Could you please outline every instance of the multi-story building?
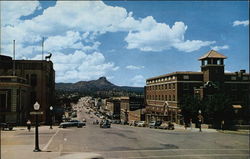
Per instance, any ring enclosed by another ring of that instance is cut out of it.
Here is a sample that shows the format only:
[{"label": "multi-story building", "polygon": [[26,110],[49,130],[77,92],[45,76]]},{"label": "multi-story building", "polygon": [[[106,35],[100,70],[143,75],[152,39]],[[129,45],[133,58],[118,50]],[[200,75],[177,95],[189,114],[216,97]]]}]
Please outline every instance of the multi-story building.
[{"label": "multi-story building", "polygon": [[[12,58],[7,56],[0,55],[0,79],[1,77],[0,85],[1,103],[0,108],[5,111],[1,111],[1,122],[15,121],[18,124],[22,124],[30,117],[29,112],[33,110],[33,104],[37,101],[40,105],[40,110],[44,113],[40,117],[42,122],[49,122],[50,118],[49,115],[49,107],[54,104],[55,82],[55,72],[53,68],[53,64],[51,61],[41,60],[12,60]],[[20,112],[21,109],[23,113]]]},{"label": "multi-story building", "polygon": [[144,98],[140,96],[133,96],[129,97],[120,97],[121,102],[120,117],[121,121],[125,123],[129,122],[131,120],[144,120],[143,112],[145,112],[141,109],[145,108],[144,102]]},{"label": "multi-story building", "polygon": [[120,105],[121,103],[120,98],[116,97],[111,98],[107,99],[106,106],[108,116],[112,119],[120,119]]},{"label": "multi-story building", "polygon": [[233,101],[233,104],[240,106],[249,104],[250,96],[250,80],[249,73],[247,73],[243,70],[233,73],[224,73],[224,61],[227,57],[213,50],[211,50],[199,59],[201,62],[201,72],[175,72],[151,78],[146,80],[145,94],[146,112],[146,121],[157,120],[170,120],[179,123],[181,118],[180,113],[180,106],[182,99],[189,95],[198,95],[202,98],[211,95],[215,93],[222,92],[231,97]]}]

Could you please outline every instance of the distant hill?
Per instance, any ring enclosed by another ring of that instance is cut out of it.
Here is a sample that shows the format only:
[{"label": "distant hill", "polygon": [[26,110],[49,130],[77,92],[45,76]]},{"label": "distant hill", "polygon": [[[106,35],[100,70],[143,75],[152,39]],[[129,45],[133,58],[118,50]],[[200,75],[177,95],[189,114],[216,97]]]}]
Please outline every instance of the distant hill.
[{"label": "distant hill", "polygon": [[144,90],[144,88],[142,87],[137,87],[121,86],[117,86],[113,84],[106,79],[106,77],[100,77],[100,78],[96,80],[86,81],[81,81],[74,83],[56,83],[55,87],[56,91],[73,92],[77,92],[82,93],[88,95],[102,95],[110,96],[127,95],[128,93],[139,94],[143,94]]}]

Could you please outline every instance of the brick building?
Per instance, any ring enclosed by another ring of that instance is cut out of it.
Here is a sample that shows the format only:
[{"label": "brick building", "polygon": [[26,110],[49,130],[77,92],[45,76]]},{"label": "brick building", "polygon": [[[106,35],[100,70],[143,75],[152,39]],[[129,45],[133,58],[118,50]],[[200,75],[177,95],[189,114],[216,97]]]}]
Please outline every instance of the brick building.
[{"label": "brick building", "polygon": [[170,120],[173,122],[180,123],[181,116],[180,115],[180,107],[181,101],[185,96],[190,95],[197,95],[203,98],[210,95],[220,92],[224,93],[232,98],[234,105],[240,106],[249,106],[250,94],[250,78],[249,73],[246,73],[245,70],[240,70],[239,72],[231,73],[224,73],[224,61],[227,57],[213,50],[211,50],[200,58],[199,59],[201,62],[201,72],[175,72],[151,78],[146,80],[145,94],[146,114],[146,121],[157,120],[163,120],[167,121]]},{"label": "brick building", "polygon": [[12,58],[7,56],[0,55],[0,96],[1,100],[0,104],[1,114],[1,122],[6,122],[10,121],[15,122],[18,124],[24,124],[27,119],[30,118],[29,112],[33,110],[33,104],[37,101],[40,105],[40,111],[44,112],[41,118],[41,122],[49,122],[49,107],[54,104],[55,86],[55,72],[53,68],[53,64],[51,61],[41,60],[12,60]]},{"label": "brick building", "polygon": [[144,111],[141,109],[145,108],[144,102],[144,98],[140,96],[132,96],[130,97],[120,97],[121,102],[120,117],[120,118],[122,122],[127,123],[131,120],[144,120]]}]

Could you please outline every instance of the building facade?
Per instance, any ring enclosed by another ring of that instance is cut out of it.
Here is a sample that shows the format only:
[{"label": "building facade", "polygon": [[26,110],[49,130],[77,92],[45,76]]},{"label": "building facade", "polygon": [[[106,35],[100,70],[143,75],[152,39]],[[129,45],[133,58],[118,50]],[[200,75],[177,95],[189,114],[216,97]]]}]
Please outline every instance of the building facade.
[{"label": "building facade", "polygon": [[[4,101],[1,100],[1,110],[8,105],[12,109],[7,109],[3,112],[1,111],[1,122],[7,122],[10,120],[15,121],[12,116],[11,120],[8,114],[19,113],[21,108],[25,108],[22,120],[21,121],[17,120],[16,121],[17,124],[23,124],[28,118],[32,118],[29,114],[30,111],[33,111],[33,104],[37,101],[40,105],[40,111],[44,112],[40,117],[41,122],[48,123],[50,119],[49,108],[51,105],[52,107],[54,103],[55,89],[55,72],[53,68],[53,64],[51,61],[41,60],[12,60],[12,58],[7,56],[0,55],[0,76],[1,80],[0,83],[1,99],[8,99]],[[14,103],[25,103],[25,106],[19,106]],[[9,86],[15,84],[15,86],[11,87]],[[16,93],[17,91],[22,93],[20,94]],[[12,92],[9,94],[5,92]]]},{"label": "building facade", "polygon": [[146,112],[146,121],[157,120],[170,121],[180,123],[181,119],[180,110],[181,101],[187,96],[197,95],[202,98],[220,92],[224,93],[232,98],[234,104],[247,106],[249,104],[250,94],[250,79],[249,74],[244,70],[240,70],[239,72],[231,73],[225,73],[224,68],[224,61],[227,57],[213,50],[211,50],[199,59],[201,62],[201,72],[175,72],[151,78],[146,80],[145,94]]},{"label": "building facade", "polygon": [[120,120],[121,118],[122,123],[127,123],[131,120],[138,120],[136,121],[144,120],[144,113],[143,108],[145,108],[144,102],[144,98],[140,96],[133,96],[129,97],[120,97],[121,103],[120,116]]}]

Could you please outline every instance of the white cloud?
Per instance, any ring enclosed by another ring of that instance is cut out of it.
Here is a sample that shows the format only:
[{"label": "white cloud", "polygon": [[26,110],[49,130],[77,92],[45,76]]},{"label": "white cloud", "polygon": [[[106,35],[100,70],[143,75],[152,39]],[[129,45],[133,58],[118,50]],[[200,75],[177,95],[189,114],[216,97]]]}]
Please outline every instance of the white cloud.
[{"label": "white cloud", "polygon": [[145,85],[145,78],[141,75],[138,75],[134,76],[131,80],[131,85],[137,87],[141,87]]},{"label": "white cloud", "polygon": [[[49,7],[44,10],[41,15],[21,21],[20,17],[30,15],[41,7],[38,1],[31,1],[30,3],[25,1],[15,2],[6,1],[2,3],[1,9],[2,17],[1,34],[2,42],[1,44],[3,52],[10,55],[12,54],[12,45],[14,38],[16,41],[16,46],[17,58],[27,57],[32,59],[37,58],[41,59],[41,43],[42,37],[46,37],[44,48],[45,54],[49,51],[53,53],[52,57],[56,71],[57,81],[74,81],[78,79],[90,79],[97,78],[104,75],[109,71],[114,71],[118,69],[113,62],[106,62],[105,57],[100,53],[96,52],[101,44],[98,40],[98,36],[107,32],[118,32],[122,31],[128,33],[124,39],[127,43],[127,49],[138,49],[142,51],[161,51],[173,48],[186,52],[190,52],[215,43],[214,41],[189,40],[185,40],[184,36],[188,26],[181,22],[177,22],[171,27],[164,23],[157,22],[151,15],[144,18],[135,19],[132,12],[127,12],[126,8],[109,6],[101,1],[77,1],[73,2],[67,1],[57,1],[55,6]],[[127,69],[137,69],[141,66],[131,66]],[[138,75],[134,80],[142,76]]]},{"label": "white cloud", "polygon": [[222,46],[212,46],[211,49],[214,50],[218,51],[221,50],[229,49],[229,46],[228,45],[224,45]]},{"label": "white cloud", "polygon": [[57,74],[56,79],[57,82],[75,82],[81,80],[89,80],[99,78],[100,76],[104,76],[108,72],[110,72],[115,71],[119,69],[119,67],[115,66],[115,64],[111,62],[106,62],[105,58],[102,53],[96,52],[95,52],[91,54],[87,54],[81,51],[76,51],[72,54],[68,54],[56,53],[52,55],[52,60],[54,64],[54,67],[57,72],[55,73]]},{"label": "white cloud", "polygon": [[33,13],[36,9],[40,9],[41,7],[39,3],[39,1],[24,1],[26,2],[20,1],[1,1],[1,22],[3,26],[6,25],[14,25],[21,22],[20,17],[25,16],[27,16]]},{"label": "white cloud", "polygon": [[241,21],[237,20],[233,22],[233,26],[240,26],[238,25],[248,26],[249,24],[249,20]]},{"label": "white cloud", "polygon": [[[83,48],[83,44],[76,41],[79,36],[83,37],[85,42],[94,42],[97,36],[104,33],[109,32],[125,31],[130,33],[124,39],[127,43],[127,49],[138,49],[142,51],[163,51],[171,48],[175,48],[181,51],[189,52],[197,50],[202,47],[210,45],[214,41],[188,40],[185,41],[184,36],[188,26],[181,22],[177,22],[171,27],[164,23],[159,23],[151,16],[137,20],[133,16],[132,12],[127,13],[126,8],[109,6],[100,1],[77,1],[73,3],[69,1],[57,1],[56,5],[48,8],[44,10],[42,15],[37,16],[30,20],[20,21],[17,25],[13,26],[4,27],[3,32],[2,39],[10,43],[14,39],[21,42],[35,43],[36,42],[41,41],[41,36],[49,37],[49,40],[53,40],[52,46],[58,47],[62,49],[70,45],[63,45],[68,41],[64,38],[71,38],[67,40],[72,40],[70,47],[77,48]],[[28,13],[21,13],[26,15],[32,13],[39,6],[39,2],[37,2]],[[73,35],[62,35],[64,32],[73,31]],[[55,40],[59,40],[62,44],[55,44]],[[91,45],[84,49],[90,49]],[[97,45],[92,46],[96,49]],[[7,22],[7,19],[3,20]],[[7,13],[6,17],[8,17]]]},{"label": "white cloud", "polygon": [[179,50],[179,51],[190,52],[198,50],[202,47],[207,46],[208,46],[215,43],[215,41],[187,40],[185,42],[184,37],[185,31],[187,30],[187,26],[182,22],[175,22],[175,23],[172,27],[172,28],[168,25],[164,23],[157,23],[152,17],[148,17],[144,19],[151,19],[146,21],[152,25],[145,25],[147,26],[152,26],[152,28],[148,30],[148,27],[146,27],[147,29],[142,30],[135,32],[130,31],[128,35],[125,39],[125,40],[128,44],[127,48],[130,49],[134,49],[136,48],[141,50],[142,51],[160,51],[167,50],[171,48],[175,48]]},{"label": "white cloud", "polygon": [[125,69],[136,70],[143,69],[145,67],[143,66],[137,66],[133,65],[129,65],[125,67],[127,68]]},{"label": "white cloud", "polygon": [[208,46],[215,43],[215,41],[208,41],[192,40],[193,41],[188,40],[186,41],[185,41],[173,44],[174,47],[180,51],[189,52],[195,51],[200,49],[201,47]]}]

